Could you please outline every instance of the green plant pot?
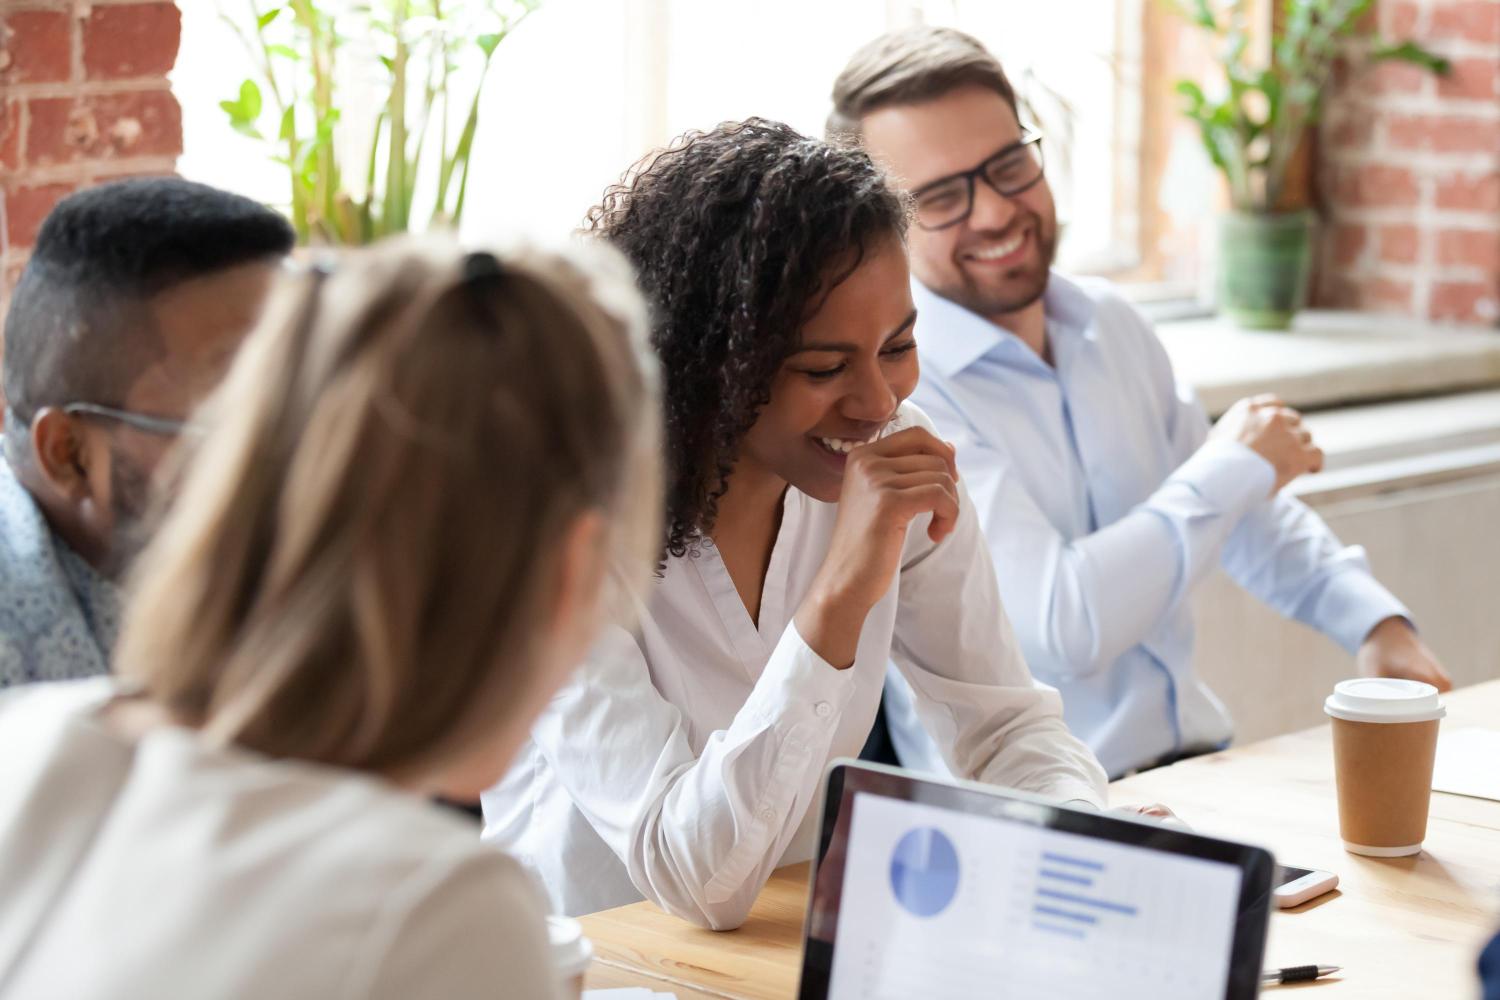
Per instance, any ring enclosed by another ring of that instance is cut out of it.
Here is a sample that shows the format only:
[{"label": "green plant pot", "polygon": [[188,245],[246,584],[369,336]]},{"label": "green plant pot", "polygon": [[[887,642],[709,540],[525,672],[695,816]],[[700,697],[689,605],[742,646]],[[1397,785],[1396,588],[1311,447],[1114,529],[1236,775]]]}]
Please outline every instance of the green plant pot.
[{"label": "green plant pot", "polygon": [[1229,213],[1221,217],[1219,253],[1219,310],[1241,326],[1253,329],[1288,330],[1296,313],[1305,305],[1311,261],[1310,245],[1314,216],[1310,211],[1274,214]]}]

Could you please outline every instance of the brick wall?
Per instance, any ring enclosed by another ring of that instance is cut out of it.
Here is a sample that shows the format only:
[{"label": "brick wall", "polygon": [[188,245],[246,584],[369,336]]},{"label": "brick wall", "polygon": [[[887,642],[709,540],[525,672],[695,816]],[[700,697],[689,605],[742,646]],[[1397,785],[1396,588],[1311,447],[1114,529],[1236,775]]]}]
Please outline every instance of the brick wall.
[{"label": "brick wall", "polygon": [[181,110],[166,78],[176,59],[180,37],[180,14],[175,3],[134,0],[0,0],[0,280],[0,314],[3,318],[5,295],[20,272],[40,222],[57,199],[81,186],[128,175],[171,173],[182,148]]},{"label": "brick wall", "polygon": [[1436,320],[1500,325],[1500,0],[1377,0],[1376,17],[1387,38],[1413,38],[1453,61],[1453,74],[1442,80],[1409,66],[1388,64],[1341,81],[1329,100],[1320,135],[1319,185],[1327,228],[1317,295],[1319,304],[1399,313]]}]

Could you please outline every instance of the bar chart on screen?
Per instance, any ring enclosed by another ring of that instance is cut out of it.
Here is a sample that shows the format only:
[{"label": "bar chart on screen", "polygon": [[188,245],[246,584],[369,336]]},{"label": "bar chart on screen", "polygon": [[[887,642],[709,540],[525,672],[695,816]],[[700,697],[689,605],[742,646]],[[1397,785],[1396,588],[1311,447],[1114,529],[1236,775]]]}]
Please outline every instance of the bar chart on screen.
[{"label": "bar chart on screen", "polygon": [[855,799],[829,995],[833,1000],[968,997],[1026,998],[1045,995],[1056,1000],[1096,1000],[1101,994],[1122,1000],[1190,1000],[1223,993],[1241,878],[1234,866],[1134,847],[994,818],[953,812],[918,803],[861,795]]}]

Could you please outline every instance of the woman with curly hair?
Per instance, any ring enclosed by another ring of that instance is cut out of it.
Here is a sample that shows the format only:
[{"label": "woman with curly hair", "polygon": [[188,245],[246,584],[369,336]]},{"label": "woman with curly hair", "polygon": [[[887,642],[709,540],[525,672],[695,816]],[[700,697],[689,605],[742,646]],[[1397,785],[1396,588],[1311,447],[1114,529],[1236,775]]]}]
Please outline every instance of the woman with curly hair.
[{"label": "woman with curly hair", "polygon": [[815,791],[831,758],[858,755],[876,715],[889,660],[913,687],[922,717],[957,775],[1100,805],[1105,777],[1087,748],[1067,732],[1056,692],[1034,684],[1010,632],[972,505],[957,480],[952,450],[904,400],[919,378],[905,247],[906,207],[865,154],[804,137],[784,125],[754,119],[690,135],[639,166],[590,213],[590,231],[625,251],[653,308],[653,341],[662,363],[669,472],[662,572],[635,630],[610,629],[575,682],[551,702],[516,770],[485,796],[488,840],[509,846],[539,869],[560,908],[575,914],[646,897],[672,913],[717,929],[739,925],[774,867],[812,856]]}]

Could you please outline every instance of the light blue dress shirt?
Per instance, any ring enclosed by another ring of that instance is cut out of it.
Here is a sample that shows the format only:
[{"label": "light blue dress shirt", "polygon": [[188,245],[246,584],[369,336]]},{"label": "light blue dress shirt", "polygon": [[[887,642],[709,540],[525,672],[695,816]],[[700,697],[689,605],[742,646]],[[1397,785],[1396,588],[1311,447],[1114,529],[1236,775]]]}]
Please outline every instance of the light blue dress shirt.
[{"label": "light blue dress shirt", "polygon": [[60,680],[100,675],[108,671],[109,655],[119,630],[120,592],[52,531],[40,509],[4,460],[0,458],[0,688],[33,681]]},{"label": "light blue dress shirt", "polygon": [[[1053,273],[1044,301],[1053,365],[1049,365],[1016,336],[913,282],[919,316],[916,331],[923,378],[913,398],[957,448],[958,464],[983,526],[1005,606],[1035,677],[1060,689],[1069,727],[1090,745],[1112,777],[1178,752],[1223,746],[1233,733],[1226,708],[1193,672],[1192,588],[1218,567],[1279,613],[1319,629],[1352,654],[1379,621],[1409,612],[1372,577],[1362,549],[1343,546],[1315,513],[1284,493],[1268,499],[1275,477],[1272,465],[1239,442],[1208,441],[1209,422],[1189,391],[1177,386],[1169,359],[1148,322],[1104,281],[1075,280]],[[941,758],[915,718],[901,685],[893,680],[887,692],[887,716],[897,751],[907,765],[942,770]]]}]

